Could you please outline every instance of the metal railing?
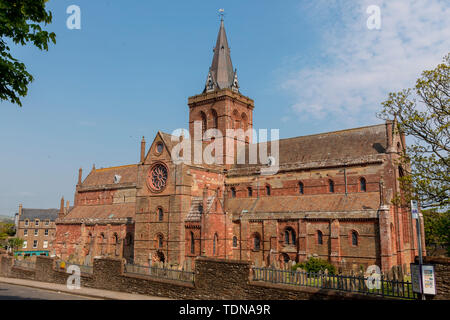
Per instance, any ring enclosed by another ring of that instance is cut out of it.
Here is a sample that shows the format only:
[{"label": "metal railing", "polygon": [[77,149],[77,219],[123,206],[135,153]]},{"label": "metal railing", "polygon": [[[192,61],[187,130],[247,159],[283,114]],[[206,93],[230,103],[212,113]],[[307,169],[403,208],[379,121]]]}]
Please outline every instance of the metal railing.
[{"label": "metal railing", "polygon": [[163,267],[164,268],[152,266],[151,267],[131,264],[126,264],[124,269],[125,273],[151,276],[151,277],[167,279],[194,283],[194,272],[174,269]]},{"label": "metal railing", "polygon": [[34,261],[22,260],[14,260],[14,266],[21,267],[27,269],[35,269],[35,267],[36,265]]},{"label": "metal railing", "polygon": [[78,266],[80,268],[80,272],[83,273],[93,274],[93,266],[89,265],[82,265],[68,262],[61,260],[57,260],[56,263],[56,268],[61,270],[67,270],[68,267],[72,265]]},{"label": "metal railing", "polygon": [[376,278],[371,278],[360,276],[336,275],[298,271],[282,270],[276,269],[252,267],[252,279],[255,281],[261,281],[273,283],[312,287],[365,294],[406,299],[417,299],[417,294],[412,291],[412,284],[408,281],[392,280],[384,279],[383,274]]}]

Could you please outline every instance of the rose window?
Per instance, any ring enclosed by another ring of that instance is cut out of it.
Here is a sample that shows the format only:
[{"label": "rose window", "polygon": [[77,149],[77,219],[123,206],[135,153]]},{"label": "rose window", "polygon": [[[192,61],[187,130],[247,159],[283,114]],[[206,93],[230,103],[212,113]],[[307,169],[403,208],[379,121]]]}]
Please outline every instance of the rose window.
[{"label": "rose window", "polygon": [[159,191],[163,190],[166,185],[168,176],[168,172],[166,167],[162,164],[157,164],[149,171],[148,178],[148,183],[151,188],[155,191]]}]

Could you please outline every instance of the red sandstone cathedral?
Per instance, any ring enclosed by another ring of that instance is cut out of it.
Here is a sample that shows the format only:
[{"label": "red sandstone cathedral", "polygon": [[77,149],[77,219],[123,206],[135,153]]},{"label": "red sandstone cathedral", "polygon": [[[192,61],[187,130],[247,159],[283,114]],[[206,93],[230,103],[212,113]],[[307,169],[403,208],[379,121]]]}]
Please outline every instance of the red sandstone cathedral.
[{"label": "red sandstone cathedral", "polygon": [[[400,191],[397,179],[406,170],[395,163],[405,146],[405,136],[394,131],[395,123],[390,121],[378,125],[279,140],[278,173],[271,175],[262,175],[261,170],[266,164],[240,164],[234,163],[222,165],[176,163],[172,156],[173,147],[183,139],[159,131],[147,151],[144,138],[141,143],[140,159],[137,164],[98,169],[94,167],[83,181],[80,168],[73,208],[65,207],[63,198],[56,226],[56,234],[52,244],[52,253],[62,259],[90,265],[94,256],[108,256],[126,259],[128,263],[148,265],[154,261],[161,261],[173,265],[191,264],[198,255],[228,259],[252,260],[256,265],[270,265],[276,262],[303,261],[314,255],[346,270],[377,265],[385,272],[393,266],[409,264],[417,254],[416,230],[407,206],[394,206],[391,201]],[[224,133],[228,129],[252,129],[254,101],[240,93],[236,71],[233,67],[223,21],[221,21],[213,58],[203,93],[188,98],[190,137],[194,136],[194,123],[201,122],[203,132],[214,127]],[[252,145],[252,136],[247,136],[242,142],[248,150]],[[237,143],[236,137],[225,136],[223,142]],[[209,141],[201,141],[201,145],[206,146]]]}]

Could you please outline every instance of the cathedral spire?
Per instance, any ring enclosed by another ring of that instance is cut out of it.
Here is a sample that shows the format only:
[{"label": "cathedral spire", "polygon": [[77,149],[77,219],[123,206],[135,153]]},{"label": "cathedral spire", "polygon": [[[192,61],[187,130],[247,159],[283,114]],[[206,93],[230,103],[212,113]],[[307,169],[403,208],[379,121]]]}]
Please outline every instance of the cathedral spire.
[{"label": "cathedral spire", "polygon": [[230,50],[227,39],[224,24],[223,15],[220,22],[220,27],[217,39],[212,62],[208,75],[204,92],[209,92],[226,88],[232,89],[234,91],[238,92],[239,87],[237,77],[237,71],[233,69],[230,53]]}]

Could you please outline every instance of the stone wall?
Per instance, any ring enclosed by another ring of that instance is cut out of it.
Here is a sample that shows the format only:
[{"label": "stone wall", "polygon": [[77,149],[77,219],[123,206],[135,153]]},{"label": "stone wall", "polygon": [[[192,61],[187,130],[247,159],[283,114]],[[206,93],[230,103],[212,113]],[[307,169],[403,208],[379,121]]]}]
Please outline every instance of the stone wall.
[{"label": "stone wall", "polygon": [[[93,274],[81,273],[81,286],[102,289],[180,299],[206,300],[215,299],[270,300],[311,300],[350,299],[382,299],[377,297],[333,290],[270,283],[251,280],[251,263],[246,261],[218,259],[203,257],[198,257],[195,261],[196,266],[194,283],[152,277],[147,275],[130,274],[125,272],[122,260],[113,258],[98,258],[94,259]],[[37,256],[35,269],[27,269],[13,265],[13,257],[5,255],[0,255],[0,276],[6,277],[27,279],[62,284],[66,284],[69,274],[59,268],[53,258],[42,256]],[[424,257],[424,263],[429,263],[435,266],[436,275],[437,295],[428,299],[450,299],[450,258]]]},{"label": "stone wall", "polygon": [[[428,300],[450,300],[450,258],[440,257],[436,257],[428,256],[423,258],[423,264],[433,264],[435,271],[436,284],[437,292],[436,296],[431,296],[427,295],[426,298]],[[416,263],[418,263],[418,257],[416,257]]]}]

